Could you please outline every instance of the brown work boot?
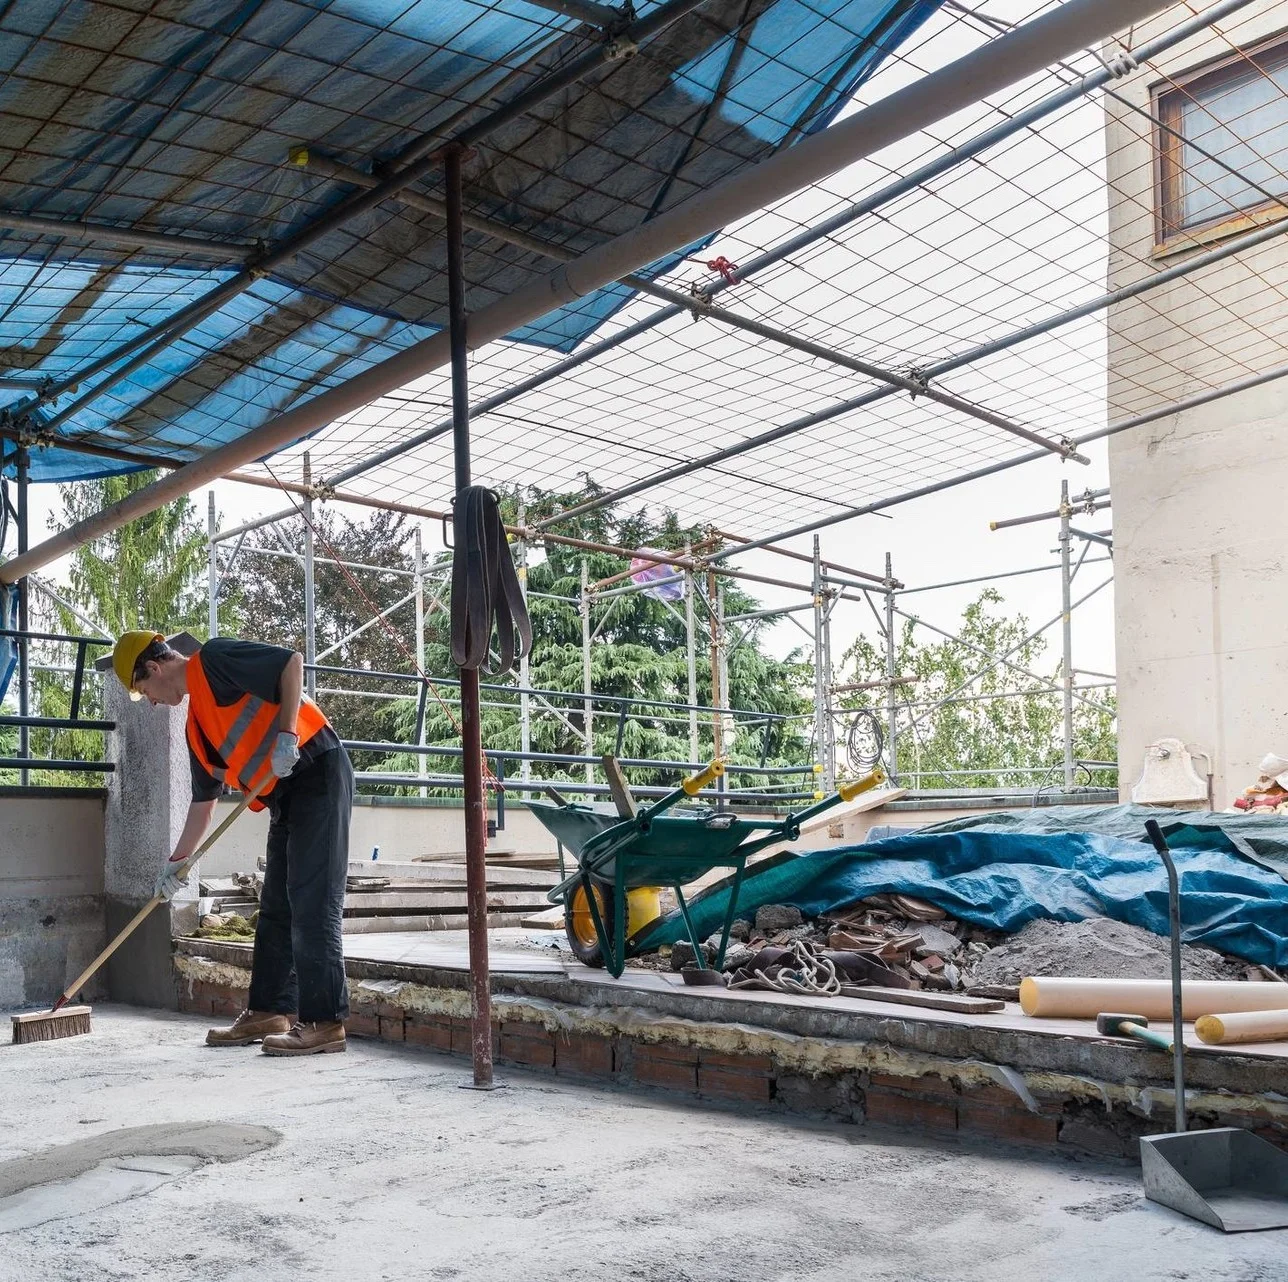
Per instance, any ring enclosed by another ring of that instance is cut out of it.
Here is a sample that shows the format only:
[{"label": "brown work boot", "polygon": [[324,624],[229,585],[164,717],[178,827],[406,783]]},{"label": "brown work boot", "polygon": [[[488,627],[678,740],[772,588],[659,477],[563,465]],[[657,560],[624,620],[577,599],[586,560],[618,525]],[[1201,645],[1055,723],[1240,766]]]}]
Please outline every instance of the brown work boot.
[{"label": "brown work boot", "polygon": [[240,1013],[229,1028],[209,1029],[205,1042],[209,1046],[242,1046],[251,1044],[273,1034],[284,1034],[290,1030],[294,1017],[280,1013],[246,1010]]},{"label": "brown work boot", "polygon": [[264,1054],[280,1056],[292,1056],[318,1053],[341,1052],[346,1049],[346,1038],[343,1024],[337,1021],[304,1023],[296,1021],[288,1031],[264,1037],[262,1049]]}]

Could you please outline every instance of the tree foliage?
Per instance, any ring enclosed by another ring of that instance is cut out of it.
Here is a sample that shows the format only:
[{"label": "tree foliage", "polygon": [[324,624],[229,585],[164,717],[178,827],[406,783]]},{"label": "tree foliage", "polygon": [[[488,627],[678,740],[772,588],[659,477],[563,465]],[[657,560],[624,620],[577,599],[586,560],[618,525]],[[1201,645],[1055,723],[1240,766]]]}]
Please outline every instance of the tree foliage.
[{"label": "tree foliage", "polygon": [[[990,587],[964,610],[956,639],[941,638],[906,619],[897,636],[896,675],[916,677],[916,685],[899,687],[898,767],[902,775],[916,775],[920,787],[1044,787],[1062,781],[1063,743],[1062,696],[1049,688],[1060,681],[1059,669],[1043,678],[1047,643],[1044,637],[1030,638],[1031,626],[1025,616],[1003,614],[1001,593]],[[1115,701],[1112,691],[1090,688],[1074,704],[1074,756],[1081,761],[1112,761],[1116,758]],[[885,678],[885,645],[861,635],[845,654],[843,683],[874,681]],[[843,701],[845,707],[870,707],[884,717],[881,692],[851,693]],[[1083,770],[1079,782],[1112,783],[1111,773]],[[1010,654],[1008,663],[995,663],[989,657]],[[954,702],[927,707],[952,695]]]},{"label": "tree foliage", "polygon": [[[570,693],[571,697],[534,700],[531,719],[531,751],[576,756],[585,754],[582,623],[579,605],[583,559],[590,584],[623,572],[627,565],[619,556],[549,542],[531,552],[527,578],[533,637],[528,683],[535,689]],[[592,727],[595,754],[617,751],[618,719],[614,699],[687,704],[689,692],[684,605],[636,592],[592,604],[591,682],[595,697]],[[779,661],[762,651],[757,626],[728,657],[729,687],[723,705],[795,719],[764,722],[745,714],[732,722],[733,737],[722,744],[726,757],[742,764],[802,762],[805,752],[805,668],[798,654]],[[657,521],[643,510],[624,514],[610,506],[559,523],[561,536],[626,547],[648,547],[680,553],[706,536],[699,528],[684,529],[670,512]],[[687,762],[690,758],[688,711],[629,704],[619,751],[623,758]],[[485,690],[484,743],[491,748],[521,749],[517,695]],[[571,493],[528,491],[524,517],[530,525],[601,493],[588,477],[583,488]],[[427,622],[428,671],[451,672],[449,623],[445,609]],[[710,707],[712,689],[710,644],[706,637],[706,607],[697,608],[696,703]],[[459,738],[446,711],[430,698],[425,734],[429,744],[454,745]],[[714,724],[710,712],[698,713],[698,758],[705,761],[714,753]],[[415,706],[405,702],[392,710],[397,735],[406,740],[414,730]],[[725,614],[755,609],[754,600],[729,583],[725,590]],[[542,778],[584,777],[581,766],[543,763],[532,772]],[[634,769],[631,778],[638,784],[674,781],[676,771]],[[519,515],[516,495],[503,497],[503,515],[511,522]],[[435,759],[432,770],[459,769],[459,759]],[[455,701],[455,688],[441,687],[438,693]],[[395,769],[412,767],[411,758],[399,757]],[[517,673],[502,682],[517,684]]]},{"label": "tree foliage", "polygon": [[[355,521],[325,505],[316,505],[313,512],[315,573],[315,641],[319,655],[412,592],[412,580],[404,573],[380,573],[333,564],[338,561],[407,572],[413,565],[410,524],[405,515],[379,510]],[[224,633],[305,651],[304,520],[294,516],[250,535],[261,554],[242,549],[226,582],[237,603]],[[415,631],[413,607],[409,602],[389,615],[390,629],[376,623],[319,661],[324,665],[368,672],[414,672]],[[364,741],[389,739],[388,699],[329,693],[319,697],[344,738]],[[390,693],[389,684],[361,675],[317,674],[318,688]]]},{"label": "tree foliage", "polygon": [[[152,627],[169,634],[185,628],[204,637],[206,618],[205,593],[206,543],[190,499],[180,498],[75,550],[62,595],[109,638],[137,627]],[[131,495],[156,479],[156,471],[142,471],[60,485],[61,518],[50,518],[51,530],[75,523]],[[71,712],[72,678],[69,673],[47,670],[74,662],[75,648],[62,642],[32,644],[32,711],[36,716],[68,718]],[[30,731],[31,755],[62,760],[99,760],[104,755],[101,731],[35,728]],[[82,636],[90,629],[74,613],[33,589],[29,596],[32,630]],[[78,717],[98,720],[103,714],[101,687],[91,674],[85,679]],[[42,772],[34,778],[45,784],[86,784],[95,778],[83,772]],[[90,662],[103,651],[90,650]]]}]

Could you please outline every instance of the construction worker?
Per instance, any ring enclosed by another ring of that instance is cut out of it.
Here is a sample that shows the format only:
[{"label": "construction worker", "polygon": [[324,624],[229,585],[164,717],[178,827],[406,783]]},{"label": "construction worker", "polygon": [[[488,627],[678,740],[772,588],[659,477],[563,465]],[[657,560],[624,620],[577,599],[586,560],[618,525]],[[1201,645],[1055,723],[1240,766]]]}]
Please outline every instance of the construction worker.
[{"label": "construction worker", "polygon": [[170,647],[159,633],[147,630],[126,632],[115,645],[112,667],[132,697],[175,708],[188,698],[186,730],[192,777],[192,801],[184,827],[157,880],[157,892],[170,899],[181,884],[180,867],[197,848],[213,817],[216,801],[225,784],[249,794],[263,780],[267,786],[250,808],[270,810],[267,854],[255,940],[248,1006],[229,1028],[211,1029],[205,1039],[210,1046],[239,1046],[261,1041],[266,1055],[297,1055],[344,1050],[348,1005],[341,936],[354,775],[339,738],[317,705],[303,695],[303,659],[298,652],[268,644],[224,638],[211,639],[188,659]]}]

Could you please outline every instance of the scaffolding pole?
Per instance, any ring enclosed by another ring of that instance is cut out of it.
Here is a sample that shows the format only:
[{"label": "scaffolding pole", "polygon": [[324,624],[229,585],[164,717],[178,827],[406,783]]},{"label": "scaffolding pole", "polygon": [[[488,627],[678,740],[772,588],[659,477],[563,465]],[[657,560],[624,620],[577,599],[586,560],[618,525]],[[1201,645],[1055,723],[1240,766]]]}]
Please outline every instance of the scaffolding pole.
[{"label": "scaffolding pole", "polygon": [[[725,621],[725,602],[726,582],[722,577],[715,577],[715,639],[721,697],[719,703],[713,699],[713,706],[723,705],[732,709],[729,690],[729,653],[728,638]],[[736,736],[736,722],[732,713],[717,713],[721,720],[721,749],[716,755],[723,757],[732,750],[733,740]],[[718,794],[726,792],[726,780],[723,775],[718,778],[716,786]],[[726,738],[724,732],[726,728],[732,731]],[[727,715],[728,719],[727,727],[724,720]]]},{"label": "scaffolding pole", "polygon": [[[697,702],[696,642],[695,637],[695,602],[696,588],[693,570],[685,570],[685,612],[686,658],[689,735],[689,760],[698,760],[699,730]],[[686,543],[685,558],[691,556],[691,546]]]},{"label": "scaffolding pole", "polygon": [[895,627],[895,593],[891,554],[887,552],[885,556],[886,583],[885,588],[885,611],[887,752],[888,756],[887,771],[891,783],[897,784],[899,780],[897,722],[897,651]]},{"label": "scaffolding pole", "polygon": [[217,546],[215,537],[217,532],[217,516],[215,495],[213,489],[208,492],[207,519],[208,554],[207,578],[208,586],[208,638],[214,638],[219,635],[218,616],[219,572]]},{"label": "scaffolding pole", "polygon": [[316,681],[312,667],[316,662],[316,617],[313,512],[313,500],[311,495],[312,477],[310,453],[306,451],[303,456],[303,472],[302,476],[305,493],[303,501],[304,535],[303,573],[304,577],[304,651],[306,668],[305,693],[311,698],[316,698]]},{"label": "scaffolding pole", "polygon": [[826,784],[826,692],[827,676],[824,671],[824,605],[820,545],[820,538],[816,535],[813,540],[813,567],[812,592],[814,695],[814,741],[816,766]]},{"label": "scaffolding pole", "polygon": [[[414,596],[416,663],[418,672],[423,682],[426,662],[425,639],[424,573],[423,543],[421,526],[417,525],[414,531]],[[417,718],[417,747],[424,746],[426,741],[425,718],[422,711]],[[428,775],[428,763],[425,754],[417,754],[417,774],[423,776]],[[427,797],[427,789],[420,788],[420,797]],[[423,691],[421,706],[423,710]]]},{"label": "scaffolding pole", "polygon": [[[525,754],[531,753],[531,698],[527,691],[530,681],[530,668],[529,647],[522,647],[519,660],[520,702],[520,727],[521,751]],[[516,542],[518,557],[517,574],[525,610],[528,604],[528,544],[525,538],[519,537]],[[525,755],[520,764],[521,780],[526,783],[531,781],[531,762]],[[525,527],[526,509],[524,500],[521,496],[518,502],[517,517],[519,528]]]},{"label": "scaffolding pole", "polygon": [[[18,642],[19,665],[19,713],[22,718],[31,716],[31,695],[29,637],[29,584],[25,575],[17,581],[18,607],[18,630],[22,635]],[[27,551],[29,537],[29,476],[30,458],[28,448],[20,444],[16,456],[17,508],[17,546],[19,557]],[[19,756],[24,762],[30,757],[30,728],[24,723],[19,729]],[[29,773],[25,766],[20,770],[20,785],[26,787],[29,783]]]},{"label": "scaffolding pole", "polygon": [[1072,581],[1071,564],[1071,513],[1067,478],[1061,482],[1060,525],[1059,535],[1062,602],[1062,685],[1063,767],[1064,785],[1067,791],[1072,788],[1074,781],[1072,617],[1071,594]]},{"label": "scaffolding pole", "polygon": [[[591,621],[591,600],[588,587],[589,581],[587,560],[583,556],[580,563],[581,596],[580,605],[582,628],[582,652],[584,711],[584,731],[585,753],[588,758],[594,758],[593,717],[593,694],[591,644],[592,640]],[[594,784],[594,767],[588,763],[585,769],[587,784]]]}]

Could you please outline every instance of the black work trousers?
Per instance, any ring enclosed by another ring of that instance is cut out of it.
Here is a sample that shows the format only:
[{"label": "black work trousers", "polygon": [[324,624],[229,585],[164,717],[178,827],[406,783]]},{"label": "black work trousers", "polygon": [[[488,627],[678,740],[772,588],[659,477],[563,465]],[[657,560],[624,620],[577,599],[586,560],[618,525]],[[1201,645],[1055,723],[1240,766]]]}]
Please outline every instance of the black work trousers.
[{"label": "black work trousers", "polygon": [[302,1022],[342,1021],[349,1014],[341,932],[348,863],[348,846],[354,782],[353,770],[343,747],[325,752],[277,784],[267,800],[270,813],[266,866],[260,900],[248,1004],[250,1010],[298,1015]]}]

